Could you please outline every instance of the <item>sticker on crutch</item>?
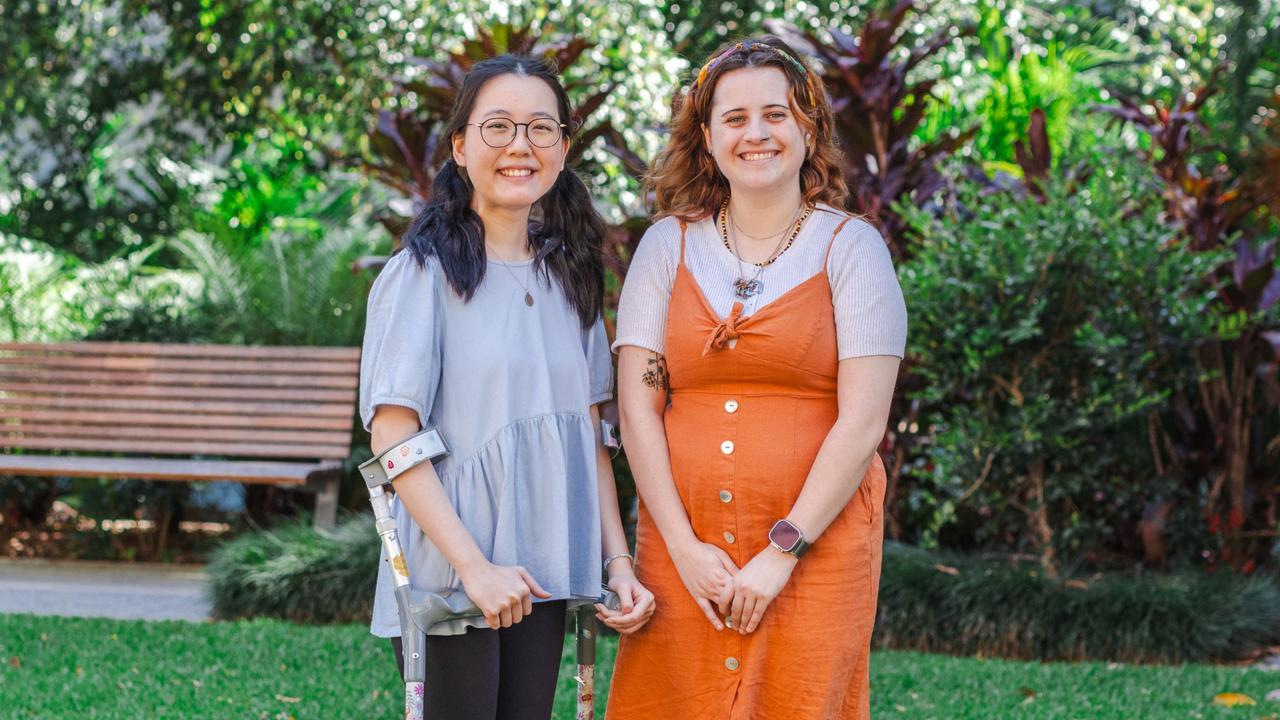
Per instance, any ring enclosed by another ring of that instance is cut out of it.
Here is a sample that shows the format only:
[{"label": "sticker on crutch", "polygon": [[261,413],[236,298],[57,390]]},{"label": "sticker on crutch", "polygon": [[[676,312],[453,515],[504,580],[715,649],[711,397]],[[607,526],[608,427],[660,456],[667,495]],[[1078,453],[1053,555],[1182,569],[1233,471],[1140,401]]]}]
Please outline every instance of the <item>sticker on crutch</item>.
[{"label": "sticker on crutch", "polygon": [[396,574],[402,577],[408,577],[409,575],[406,562],[403,555],[397,555],[390,559],[391,566]]},{"label": "sticker on crutch", "polygon": [[405,710],[405,720],[424,720],[424,683],[412,682],[414,683],[406,683]]}]

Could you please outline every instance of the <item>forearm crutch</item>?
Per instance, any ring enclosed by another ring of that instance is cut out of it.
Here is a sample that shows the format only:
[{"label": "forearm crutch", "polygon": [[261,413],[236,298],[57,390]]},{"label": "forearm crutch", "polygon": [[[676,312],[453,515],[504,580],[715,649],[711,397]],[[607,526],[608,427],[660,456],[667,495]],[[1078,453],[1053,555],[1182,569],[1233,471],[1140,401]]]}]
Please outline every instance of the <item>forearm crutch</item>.
[{"label": "forearm crutch", "polygon": [[439,616],[441,600],[448,604],[449,596],[433,593],[428,597],[415,598],[410,582],[408,568],[400,542],[396,523],[391,513],[386,487],[397,476],[417,465],[447,454],[449,449],[438,431],[432,429],[417,434],[360,465],[361,478],[366,482],[375,518],[375,525],[391,568],[401,633],[404,669],[404,720],[423,720],[423,707],[425,672],[425,640],[430,618],[422,615],[433,606]]},{"label": "forearm crutch", "polygon": [[[362,464],[360,468],[362,478],[366,483],[375,517],[375,525],[391,568],[401,632],[404,666],[404,720],[423,720],[426,631],[436,622],[449,619],[482,616],[481,612],[464,593],[414,590],[410,583],[408,568],[398,536],[397,524],[391,514],[386,488],[395,477],[416,465],[447,454],[447,445],[437,431],[428,429]],[[593,685],[595,650],[594,613],[588,604],[577,611],[578,718],[588,720],[594,717]]]}]

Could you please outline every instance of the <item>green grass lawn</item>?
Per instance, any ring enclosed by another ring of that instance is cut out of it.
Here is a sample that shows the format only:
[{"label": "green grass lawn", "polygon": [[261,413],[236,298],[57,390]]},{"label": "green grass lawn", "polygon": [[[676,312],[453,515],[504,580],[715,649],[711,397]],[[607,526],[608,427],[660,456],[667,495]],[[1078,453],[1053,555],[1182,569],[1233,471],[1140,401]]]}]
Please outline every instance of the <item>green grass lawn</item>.
[{"label": "green grass lawn", "polygon": [[[388,643],[370,637],[363,626],[299,626],[273,621],[196,624],[0,615],[0,715],[4,718],[398,718],[401,691]],[[1250,718],[1280,718],[1280,703],[1263,699],[1269,691],[1280,688],[1280,673],[1212,666],[1148,667],[1090,664],[1035,664],[885,651],[874,654],[872,668],[873,714],[877,717],[934,718]],[[572,718],[573,694],[571,642],[567,642],[555,717]],[[598,687],[601,710],[616,642],[604,638],[599,647]],[[1226,708],[1212,705],[1215,694],[1223,692],[1245,693],[1257,700],[1257,706]]]}]

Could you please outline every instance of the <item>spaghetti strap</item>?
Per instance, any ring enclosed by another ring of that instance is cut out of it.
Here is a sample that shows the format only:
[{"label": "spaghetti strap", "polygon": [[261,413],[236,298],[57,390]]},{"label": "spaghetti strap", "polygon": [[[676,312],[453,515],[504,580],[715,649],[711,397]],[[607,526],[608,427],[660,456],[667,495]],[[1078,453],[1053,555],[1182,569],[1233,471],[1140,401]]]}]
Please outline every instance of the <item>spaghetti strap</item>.
[{"label": "spaghetti strap", "polygon": [[829,258],[837,236],[846,224],[853,219],[853,215],[848,215],[842,220],[832,233],[824,259],[824,271],[828,270],[829,266]]},{"label": "spaghetti strap", "polygon": [[685,265],[685,249],[687,224],[684,219],[679,219],[680,235],[681,248],[680,257],[680,265]]}]

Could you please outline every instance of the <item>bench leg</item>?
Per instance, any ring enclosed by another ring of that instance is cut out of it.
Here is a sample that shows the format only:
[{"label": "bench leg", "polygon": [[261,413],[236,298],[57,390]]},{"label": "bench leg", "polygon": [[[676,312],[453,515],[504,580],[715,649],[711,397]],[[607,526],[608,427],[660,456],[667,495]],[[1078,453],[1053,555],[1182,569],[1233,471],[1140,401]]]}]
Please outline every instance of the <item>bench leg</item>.
[{"label": "bench leg", "polygon": [[332,531],[336,526],[336,516],[340,479],[340,473],[333,473],[326,473],[317,481],[315,510],[314,515],[314,529],[321,531]]}]

